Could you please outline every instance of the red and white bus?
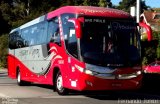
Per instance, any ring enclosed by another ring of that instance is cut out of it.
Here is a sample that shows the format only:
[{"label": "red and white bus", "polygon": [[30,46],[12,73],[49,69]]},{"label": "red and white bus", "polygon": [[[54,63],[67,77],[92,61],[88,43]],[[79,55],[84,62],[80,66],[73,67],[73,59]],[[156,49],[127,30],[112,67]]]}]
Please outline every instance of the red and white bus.
[{"label": "red and white bus", "polygon": [[41,84],[53,85],[56,90],[59,94],[66,94],[69,89],[81,91],[90,90],[90,91],[97,90],[125,90],[138,89],[141,85],[142,76],[141,71],[141,57],[140,52],[141,48],[140,41],[140,36],[137,30],[137,26],[133,18],[127,13],[119,10],[99,7],[83,6],[66,6],[58,9],[40,17],[29,22],[11,31],[9,37],[8,71],[9,77],[16,79],[19,85],[27,84],[25,82],[33,82]]}]

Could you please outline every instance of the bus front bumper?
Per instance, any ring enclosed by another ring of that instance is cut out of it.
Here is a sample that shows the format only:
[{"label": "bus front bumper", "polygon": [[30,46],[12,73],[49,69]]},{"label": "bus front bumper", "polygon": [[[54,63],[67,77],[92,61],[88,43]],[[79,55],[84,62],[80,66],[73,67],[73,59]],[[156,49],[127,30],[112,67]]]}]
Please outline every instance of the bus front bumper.
[{"label": "bus front bumper", "polygon": [[97,77],[90,75],[88,75],[84,73],[85,74],[83,74],[80,76],[78,81],[77,82],[77,87],[76,89],[80,91],[91,90],[130,90],[139,89],[141,87],[142,75],[143,74],[141,74],[136,77],[128,79],[105,79]]}]

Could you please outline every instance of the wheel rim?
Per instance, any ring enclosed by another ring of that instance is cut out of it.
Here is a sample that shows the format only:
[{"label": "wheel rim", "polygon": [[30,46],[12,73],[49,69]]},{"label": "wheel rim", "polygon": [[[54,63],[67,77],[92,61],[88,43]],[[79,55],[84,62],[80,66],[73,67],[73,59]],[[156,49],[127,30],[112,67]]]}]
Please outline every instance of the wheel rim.
[{"label": "wheel rim", "polygon": [[57,88],[60,92],[63,88],[62,81],[62,76],[60,74],[57,79]]},{"label": "wheel rim", "polygon": [[18,75],[17,80],[19,84],[21,80],[20,77],[20,72],[18,72]]}]

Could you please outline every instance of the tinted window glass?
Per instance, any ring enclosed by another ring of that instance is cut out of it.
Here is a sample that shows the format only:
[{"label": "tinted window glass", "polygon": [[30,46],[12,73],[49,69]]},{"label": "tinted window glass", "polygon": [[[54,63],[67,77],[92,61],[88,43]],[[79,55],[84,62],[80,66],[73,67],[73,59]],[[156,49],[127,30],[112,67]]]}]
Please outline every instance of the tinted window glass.
[{"label": "tinted window glass", "polygon": [[67,43],[68,47],[69,48],[67,48],[70,54],[71,54],[75,57],[78,58],[77,45],[77,39],[75,33],[75,29],[74,28],[70,28],[69,31],[68,44]]},{"label": "tinted window glass", "polygon": [[61,16],[62,21],[63,33],[65,38],[65,42],[67,42],[69,36],[69,32],[70,30],[68,29],[73,28],[74,28],[74,27],[73,23],[69,22],[68,23],[68,19],[76,17],[72,14],[64,14],[62,15]]},{"label": "tinted window glass", "polygon": [[59,29],[58,18],[57,17],[49,21],[48,28],[48,36],[47,41],[50,42],[54,42],[59,45],[61,45],[60,34],[59,33]]},{"label": "tinted window glass", "polygon": [[75,14],[65,14],[61,15],[62,19],[61,17],[62,21],[63,32],[65,39],[65,44],[68,51],[71,55],[77,58],[78,57],[77,46],[77,41],[76,37],[74,24],[72,22],[68,22],[68,19],[76,17],[73,15]]},{"label": "tinted window glass", "polygon": [[24,47],[24,40],[20,35],[19,31],[16,31],[12,33],[9,35],[9,48],[12,49],[20,48]]},{"label": "tinted window glass", "polygon": [[47,22],[42,22],[40,23],[39,23],[35,25],[28,27],[22,30],[22,37],[25,41],[24,42],[25,46],[29,46],[34,45],[42,44],[46,43],[47,37]]},{"label": "tinted window glass", "polygon": [[82,36],[80,40],[81,51],[82,57],[84,62],[97,65],[104,66],[110,66],[114,67],[119,66],[119,67],[128,66],[130,67],[135,65],[140,64],[140,41],[139,34],[138,34],[136,26],[133,20],[111,19],[96,17],[85,17],[84,19],[84,23],[82,26]]}]

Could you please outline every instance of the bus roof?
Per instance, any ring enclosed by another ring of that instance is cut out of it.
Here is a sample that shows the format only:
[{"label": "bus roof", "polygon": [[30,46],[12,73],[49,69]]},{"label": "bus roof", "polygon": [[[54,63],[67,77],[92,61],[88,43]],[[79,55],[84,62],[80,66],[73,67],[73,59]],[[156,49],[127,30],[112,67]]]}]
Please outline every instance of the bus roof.
[{"label": "bus roof", "polygon": [[13,29],[10,33],[12,33],[16,31],[18,31],[25,28],[33,25],[41,22],[45,20],[45,15],[44,15],[42,16],[41,16],[31,21],[24,24],[17,28]]},{"label": "bus roof", "polygon": [[85,15],[92,16],[98,16],[105,17],[120,18],[131,18],[130,14],[121,10],[114,9],[101,7],[89,6],[64,6],[66,7],[62,7],[58,9],[47,14],[47,19],[50,19],[58,15],[65,13],[72,13]]},{"label": "bus roof", "polygon": [[31,26],[37,23],[44,21],[45,19],[49,19],[48,20],[54,17],[64,13],[71,13],[78,14],[86,16],[97,16],[104,17],[119,18],[131,18],[130,14],[121,10],[114,9],[101,7],[89,6],[66,6],[62,7],[51,12],[50,12],[47,14],[39,17],[21,26],[12,30],[10,33],[14,33],[12,32],[17,31],[25,28],[29,26]]}]

